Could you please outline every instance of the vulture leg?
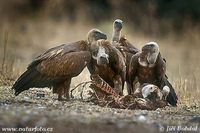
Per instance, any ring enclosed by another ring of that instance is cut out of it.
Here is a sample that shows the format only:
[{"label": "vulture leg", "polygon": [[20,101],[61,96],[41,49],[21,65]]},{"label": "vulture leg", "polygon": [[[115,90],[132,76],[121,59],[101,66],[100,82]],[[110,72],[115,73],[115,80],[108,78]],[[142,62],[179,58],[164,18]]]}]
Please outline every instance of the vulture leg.
[{"label": "vulture leg", "polygon": [[63,101],[70,100],[69,93],[70,86],[71,80],[72,79],[69,79],[61,83],[56,85],[55,87],[54,85],[53,92],[53,93],[57,93],[58,95],[58,99],[59,101]]},{"label": "vulture leg", "polygon": [[134,92],[132,92],[132,87],[130,83],[128,82],[126,82],[127,86],[128,95],[130,95]]},{"label": "vulture leg", "polygon": [[65,84],[64,95],[68,101],[70,98],[69,93],[71,81],[71,79],[67,80],[66,80],[64,84]]},{"label": "vulture leg", "polygon": [[62,101],[67,100],[62,97],[64,93],[64,87],[60,87],[59,89],[58,87],[58,100],[60,101]]},{"label": "vulture leg", "polygon": [[115,76],[113,80],[114,80],[114,88],[118,94],[123,95],[123,93],[124,83],[122,83],[122,79],[120,75],[116,75],[118,76]]}]

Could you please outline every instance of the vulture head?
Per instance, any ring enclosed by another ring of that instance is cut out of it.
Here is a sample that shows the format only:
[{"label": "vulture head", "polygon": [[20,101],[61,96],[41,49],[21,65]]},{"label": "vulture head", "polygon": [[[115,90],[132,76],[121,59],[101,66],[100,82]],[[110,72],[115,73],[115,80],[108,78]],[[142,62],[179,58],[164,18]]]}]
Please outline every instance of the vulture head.
[{"label": "vulture head", "polygon": [[146,44],[142,47],[142,49],[141,54],[139,58],[139,63],[143,66],[154,66],[154,65],[156,62],[157,58],[159,54],[159,47],[157,43],[155,42],[150,42]]},{"label": "vulture head", "polygon": [[119,19],[116,19],[113,23],[113,31],[112,38],[112,42],[119,42],[121,34],[122,27],[123,25],[122,26],[123,22],[123,21]]},{"label": "vulture head", "polygon": [[166,100],[166,98],[168,95],[170,90],[168,86],[164,86],[161,91],[156,85],[150,84],[146,84],[142,86],[141,91],[143,98],[148,98],[150,100],[154,99],[157,100]]},{"label": "vulture head", "polygon": [[98,40],[96,43],[96,45],[92,45],[92,54],[93,60],[94,58],[97,62],[97,64],[101,66],[109,64],[109,55],[108,51],[105,46],[108,44],[106,43],[110,43],[108,41],[101,39],[102,40]]},{"label": "vulture head", "polygon": [[[147,98],[152,96],[151,95],[159,89],[158,87],[152,84],[146,84],[148,85],[144,85],[141,90],[143,98]],[[158,96],[161,97],[159,96],[160,94],[159,92]],[[160,98],[159,97],[159,99],[160,99]]]},{"label": "vulture head", "polygon": [[114,30],[119,31],[121,31],[122,27],[123,21],[119,19],[116,19],[113,24],[113,26]]},{"label": "vulture head", "polygon": [[107,39],[107,35],[100,31],[101,30],[95,29],[93,29],[89,31],[87,35],[88,43],[91,44],[95,42],[100,39],[105,39],[106,40]]}]

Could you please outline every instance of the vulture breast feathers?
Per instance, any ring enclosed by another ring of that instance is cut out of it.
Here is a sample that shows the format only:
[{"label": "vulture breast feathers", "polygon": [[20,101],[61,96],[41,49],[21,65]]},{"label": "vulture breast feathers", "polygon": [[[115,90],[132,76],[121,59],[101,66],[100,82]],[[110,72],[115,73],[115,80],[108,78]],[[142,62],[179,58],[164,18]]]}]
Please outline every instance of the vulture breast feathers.
[{"label": "vulture breast feathers", "polygon": [[123,89],[126,73],[126,68],[123,56],[122,55],[119,50],[116,49],[116,47],[109,43],[111,42],[104,40],[98,40],[97,43],[92,46],[92,61],[90,64],[88,69],[89,69],[91,74],[97,74],[114,89],[121,94]]},{"label": "vulture breast feathers", "polygon": [[152,84],[153,84],[159,87],[161,90],[166,86],[170,88],[170,91],[167,97],[167,102],[172,105],[175,106],[176,106],[177,102],[177,96],[174,89],[170,83],[169,82],[166,75],[166,64],[165,60],[161,57],[157,43],[153,42],[149,42],[151,43],[148,43],[144,46],[143,47],[141,52],[139,52],[133,56],[132,57],[130,62],[128,75],[129,83],[131,83],[132,87],[131,87],[134,91],[134,88],[133,83],[136,77],[141,86],[142,85],[147,83]]},{"label": "vulture breast feathers", "polygon": [[86,41],[79,41],[74,43],[68,44],[64,44],[54,48],[50,49],[39,56],[28,66],[28,69],[30,69],[34,67],[36,67],[39,72],[51,77],[64,76],[73,76],[71,77],[77,76],[80,72],[86,65],[90,60],[91,56],[89,50],[89,46],[88,46]]}]

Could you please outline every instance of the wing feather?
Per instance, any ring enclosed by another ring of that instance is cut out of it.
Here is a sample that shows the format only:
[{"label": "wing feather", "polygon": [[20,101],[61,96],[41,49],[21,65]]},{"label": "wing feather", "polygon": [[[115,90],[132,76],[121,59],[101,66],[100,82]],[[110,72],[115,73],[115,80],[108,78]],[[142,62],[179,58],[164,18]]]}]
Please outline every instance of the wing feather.
[{"label": "wing feather", "polygon": [[64,54],[63,55],[59,54],[55,57],[50,59],[43,60],[39,65],[38,63],[37,69],[39,72],[49,77],[53,77],[52,78],[60,76],[77,76],[84,68],[90,61],[91,60],[91,56],[89,51],[81,51],[77,52],[73,52]]},{"label": "wing feather", "polygon": [[137,71],[139,63],[138,64],[139,53],[136,54],[131,57],[131,58],[128,69],[127,78],[128,82],[127,80],[128,88],[129,95],[133,90],[134,92],[134,88],[133,83],[136,79],[137,75]]},{"label": "wing feather", "polygon": [[37,57],[29,64],[27,68],[28,68],[28,69],[36,66],[42,61],[46,59],[50,59],[55,57],[59,54],[61,55],[66,54],[72,52],[82,51],[87,50],[89,49],[87,43],[87,42],[82,40],[82,41],[75,42],[73,43],[63,44],[52,48],[46,51]]},{"label": "wing feather", "polygon": [[177,99],[178,101],[177,95],[175,91],[175,90],[171,84],[168,80],[166,73],[166,62],[164,58],[162,58],[160,54],[159,54],[157,62],[157,66],[156,67],[157,71],[157,75],[159,82],[160,88],[164,88],[162,87],[167,86],[170,88],[170,91],[167,97],[167,102],[173,106],[176,106],[177,104]]},{"label": "wing feather", "polygon": [[133,54],[135,54],[140,51],[140,50],[130,43],[126,38],[122,37],[121,36],[119,43],[120,45],[116,47],[119,49],[123,49],[123,51]]},{"label": "wing feather", "polygon": [[156,73],[159,81],[162,81],[166,74],[166,63],[164,59],[162,58],[160,53],[159,52],[158,58],[156,64],[156,71],[157,69]]},{"label": "wing feather", "polygon": [[15,90],[15,95],[19,94],[23,91],[33,87],[49,87],[54,85],[67,79],[67,78],[71,78],[76,76],[80,74],[87,64],[90,62],[91,58],[90,52],[85,49],[81,46],[82,44],[86,45],[84,43],[78,42],[74,44],[65,45],[61,45],[57,47],[51,49],[47,51],[43,54],[39,56],[29,65],[27,69],[18,79],[14,84],[12,88],[13,89]]}]

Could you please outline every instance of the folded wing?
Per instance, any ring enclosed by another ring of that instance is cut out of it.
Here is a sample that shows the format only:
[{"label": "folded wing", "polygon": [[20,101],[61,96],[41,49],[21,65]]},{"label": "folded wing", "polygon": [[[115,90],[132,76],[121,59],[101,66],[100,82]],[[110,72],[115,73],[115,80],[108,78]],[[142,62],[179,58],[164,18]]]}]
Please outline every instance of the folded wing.
[{"label": "folded wing", "polygon": [[[49,87],[54,86],[66,80],[76,76],[80,74],[87,64],[89,61],[90,63],[91,56],[89,51],[87,51],[87,44],[83,42],[85,41],[80,41],[74,43],[61,45],[48,50],[39,56],[29,65],[27,69],[18,79],[15,83],[12,88],[13,89],[15,90],[15,95],[19,94],[23,91],[33,87],[38,87],[40,88],[45,87]],[[85,48],[82,48],[83,45],[85,45]]]}]

